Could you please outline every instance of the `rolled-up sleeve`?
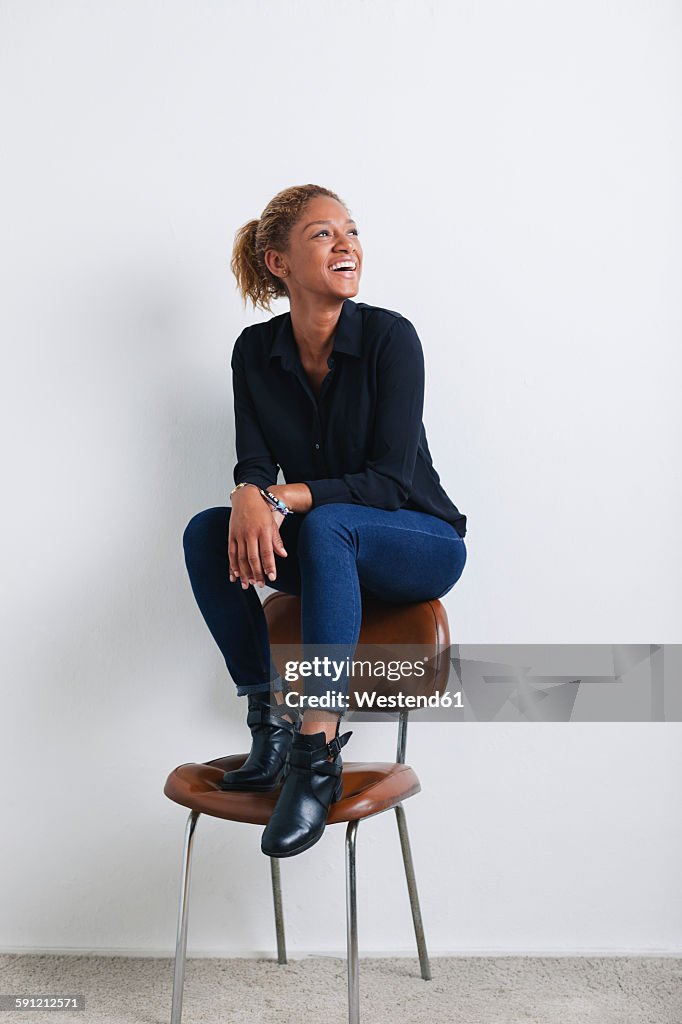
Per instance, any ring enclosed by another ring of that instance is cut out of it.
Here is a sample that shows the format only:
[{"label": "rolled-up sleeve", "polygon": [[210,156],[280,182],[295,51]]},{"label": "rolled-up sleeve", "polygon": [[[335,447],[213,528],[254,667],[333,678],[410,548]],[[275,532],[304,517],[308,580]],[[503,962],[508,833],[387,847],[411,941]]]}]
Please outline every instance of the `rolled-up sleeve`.
[{"label": "rolled-up sleeve", "polygon": [[377,363],[377,399],[374,431],[370,446],[370,456],[363,471],[344,474],[340,477],[304,480],[312,493],[313,507],[334,502],[361,504],[389,510],[399,509],[410,496],[422,426],[425,380],[424,357],[421,343],[415,328],[407,318],[400,317],[384,338]]},{"label": "rolled-up sleeve", "polygon": [[233,349],[231,360],[233,387],[235,422],[235,442],[237,461],[233,471],[234,483],[249,482],[264,488],[272,486],[277,480],[279,467],[265,440],[258,418],[255,404],[248,385],[241,345],[243,335],[240,335]]}]

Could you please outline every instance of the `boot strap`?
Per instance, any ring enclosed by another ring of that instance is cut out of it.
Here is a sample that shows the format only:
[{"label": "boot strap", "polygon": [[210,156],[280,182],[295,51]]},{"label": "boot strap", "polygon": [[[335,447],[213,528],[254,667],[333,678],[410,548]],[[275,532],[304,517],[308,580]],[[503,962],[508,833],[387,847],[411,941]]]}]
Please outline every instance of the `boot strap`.
[{"label": "boot strap", "polygon": [[[249,708],[247,715],[247,726],[251,729],[268,725],[272,725],[281,728],[292,727],[296,723],[298,718],[297,709],[293,708],[288,708],[285,704],[273,706],[263,704]],[[294,721],[293,723],[288,722],[283,719],[285,714],[289,714]]]},{"label": "boot strap", "polygon": [[342,771],[342,766],[334,762],[324,760],[314,763],[310,763],[310,759],[307,761],[298,757],[298,752],[290,751],[285,764],[285,769],[287,776],[291,770],[298,773],[317,774],[339,777]]},{"label": "boot strap", "polygon": [[287,714],[295,720],[301,717],[299,709],[296,706],[292,707],[288,706],[284,701],[280,704],[275,702],[274,707],[271,707],[271,714],[278,718],[283,717]]},{"label": "boot strap", "polygon": [[[331,741],[311,750],[292,746],[288,755],[289,766],[321,771],[324,774],[340,774],[342,766],[335,763],[336,758],[349,739],[352,734],[352,730],[340,736],[334,737]],[[325,758],[329,755],[335,759],[331,762],[320,758],[321,752]]]}]

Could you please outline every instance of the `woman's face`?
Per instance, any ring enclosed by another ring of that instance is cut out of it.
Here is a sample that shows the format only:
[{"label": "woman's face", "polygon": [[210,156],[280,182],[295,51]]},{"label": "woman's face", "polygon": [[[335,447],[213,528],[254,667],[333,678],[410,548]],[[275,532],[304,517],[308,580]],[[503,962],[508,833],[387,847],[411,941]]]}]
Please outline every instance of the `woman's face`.
[{"label": "woman's face", "polygon": [[[358,294],[363,255],[357,227],[341,203],[333,198],[319,196],[309,202],[290,232],[288,250],[281,253],[275,250],[268,250],[265,255],[266,263],[271,272],[282,279],[288,290],[291,302],[301,299],[308,303],[313,296],[341,301]],[[333,265],[350,260],[354,265],[354,269],[332,270]]]}]

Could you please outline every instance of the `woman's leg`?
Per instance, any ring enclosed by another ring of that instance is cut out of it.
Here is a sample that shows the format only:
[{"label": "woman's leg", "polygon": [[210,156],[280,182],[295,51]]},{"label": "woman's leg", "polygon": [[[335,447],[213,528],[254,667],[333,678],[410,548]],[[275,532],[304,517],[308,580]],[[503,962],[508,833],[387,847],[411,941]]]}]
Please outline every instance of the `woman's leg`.
[{"label": "woman's leg", "polygon": [[[253,586],[243,589],[238,581],[230,583],[228,545],[230,507],[214,507],[202,511],[193,516],[184,530],[183,545],[185,560],[194,596],[204,619],[225,660],[230,675],[236,684],[238,696],[252,693],[268,693],[270,689],[281,690],[283,683],[271,658],[267,624],[261,602]],[[268,584],[271,588],[294,594],[300,594],[300,579],[296,556],[296,536],[302,520],[292,515],[282,522],[280,532],[288,553],[287,557],[276,556],[277,579]]]},{"label": "woman's leg", "polygon": [[[455,584],[463,569],[466,556],[464,543],[450,524],[424,513],[407,510],[388,511],[347,503],[332,503],[311,509],[301,520],[297,552],[300,572],[303,658],[308,659],[311,653],[336,660],[340,648],[342,665],[352,660],[359,637],[362,615],[362,592],[399,604],[441,597]],[[301,732],[293,741],[290,757],[291,768],[261,840],[261,850],[269,856],[288,856],[304,851],[319,839],[324,829],[330,804],[341,796],[343,762],[340,751],[352,733],[338,734],[342,711],[324,715],[311,707],[305,711]],[[305,695],[347,694],[347,670],[337,678],[305,677]],[[305,650],[311,644],[315,652]]]},{"label": "woman's leg", "polygon": [[[353,658],[360,631],[362,612],[362,591],[388,602],[405,603],[444,597],[460,578],[466,561],[466,546],[452,525],[426,513],[403,509],[390,511],[348,503],[330,503],[313,509],[302,518],[297,550],[301,587],[303,647],[324,645],[324,653],[341,662]],[[347,672],[330,683],[306,685],[306,694],[328,692],[346,695],[348,688]]]},{"label": "woman's leg", "polygon": [[[410,510],[389,511],[347,503],[331,503],[285,519],[279,528],[289,557],[275,556],[278,578],[268,585],[273,589],[302,596],[302,645],[324,645],[330,657],[353,658],[359,636],[362,612],[361,591],[387,601],[401,603],[443,597],[458,581],[467,558],[464,542],[449,523],[427,514]],[[196,602],[236,684],[238,695],[282,689],[282,682],[271,655],[266,618],[254,586],[244,590],[238,582],[229,582],[228,538],[230,507],[213,507],[198,513],[189,521],[183,535],[185,560]],[[308,710],[304,720],[305,731],[316,731],[321,716],[327,732],[337,715],[314,716]],[[333,689],[345,696],[348,686],[345,672]]]}]

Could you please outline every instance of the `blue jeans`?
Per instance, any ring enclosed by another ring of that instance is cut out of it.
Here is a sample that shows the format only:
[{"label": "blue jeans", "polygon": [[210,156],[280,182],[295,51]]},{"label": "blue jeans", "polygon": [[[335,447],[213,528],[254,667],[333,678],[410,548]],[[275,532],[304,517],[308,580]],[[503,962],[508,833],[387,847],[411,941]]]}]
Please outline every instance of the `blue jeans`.
[{"label": "blue jeans", "polygon": [[[400,509],[391,511],[349,503],[330,503],[312,508],[308,513],[286,516],[279,529],[288,557],[274,553],[277,577],[266,584],[272,589],[301,596],[301,645],[330,645],[336,653],[340,645],[351,660],[360,634],[363,592],[387,602],[406,603],[444,597],[460,578],[466,561],[466,545],[451,523],[421,511]],[[239,695],[283,689],[283,682],[271,658],[266,617],[254,585],[243,589],[239,580],[229,581],[228,535],[231,507],[213,507],[195,514],[184,529],[183,542],[185,560],[194,596],[204,619],[221,652]],[[346,673],[335,684],[336,692],[347,694],[348,681]]]}]

